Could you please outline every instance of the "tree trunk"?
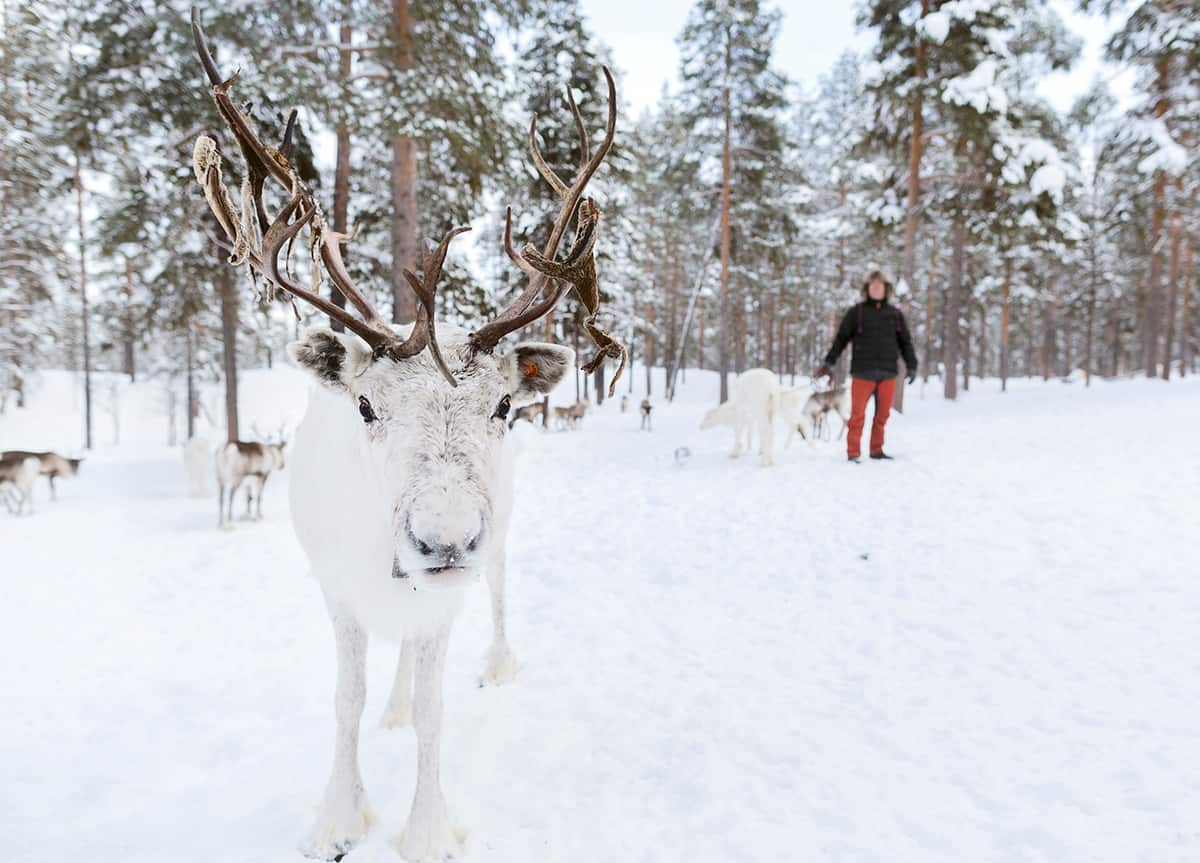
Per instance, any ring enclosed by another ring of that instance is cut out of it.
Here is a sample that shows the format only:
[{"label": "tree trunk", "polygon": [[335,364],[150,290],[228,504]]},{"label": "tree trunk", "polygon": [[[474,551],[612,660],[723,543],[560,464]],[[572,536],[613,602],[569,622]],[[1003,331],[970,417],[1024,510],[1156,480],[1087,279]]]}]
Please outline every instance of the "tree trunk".
[{"label": "tree trunk", "polygon": [[220,295],[223,351],[223,366],[225,381],[225,401],[227,428],[227,440],[231,442],[239,439],[237,384],[237,366],[236,343],[238,323],[238,299],[236,289],[236,271],[227,265],[225,251],[219,246],[215,246],[217,256],[221,264],[217,278]]},{"label": "tree trunk", "polygon": [[[417,144],[413,138],[395,133],[391,139],[392,160],[391,173],[393,213],[391,242],[392,254],[391,282],[393,298],[393,322],[398,323],[410,323],[416,320],[417,298],[403,276],[404,267],[419,271],[417,208],[417,187],[418,179]],[[406,71],[413,67],[413,42],[408,0],[392,0],[392,19],[393,35],[396,45],[396,62],[399,70]]]},{"label": "tree trunk", "polygon": [[655,358],[655,340],[654,331],[656,320],[656,312],[653,304],[647,304],[645,318],[647,325],[645,339],[646,398],[650,397],[652,393],[652,368]]},{"label": "tree trunk", "polygon": [[82,338],[84,374],[85,408],[85,449],[92,450],[93,442],[92,390],[91,376],[89,307],[87,293],[86,245],[84,223],[83,186],[80,156],[74,152],[74,185],[76,193],[78,238],[79,242],[79,280],[81,300]]},{"label": "tree trunk", "polygon": [[1098,267],[1096,259],[1096,245],[1094,235],[1089,242],[1089,284],[1086,317],[1085,350],[1084,365],[1085,387],[1090,387],[1093,368],[1093,345],[1097,296]]},{"label": "tree trunk", "polygon": [[[348,47],[339,51],[338,83],[342,98],[336,129],[336,154],[333,202],[333,231],[345,234],[348,228],[348,210],[350,175],[350,159],[351,141],[349,128],[344,115],[345,103],[348,97],[348,81],[352,72],[352,52]],[[352,29],[350,25],[353,15],[351,0],[342,0],[342,21],[339,31],[339,43],[347,47],[352,41]],[[329,291],[331,301],[342,309],[346,307],[346,299],[331,280]],[[331,329],[341,333],[345,327],[332,316],[329,320]],[[349,250],[344,250],[343,257],[349,257]]]},{"label": "tree trunk", "polygon": [[[1169,380],[1172,361],[1175,319],[1177,309],[1180,256],[1183,228],[1181,212],[1176,208],[1171,220],[1171,240],[1168,281],[1168,294],[1166,312],[1166,326],[1163,351],[1162,380]],[[1177,192],[1182,184],[1178,178],[1176,184]]]},{"label": "tree trunk", "polygon": [[981,302],[978,304],[979,318],[979,335],[977,340],[978,350],[978,357],[976,365],[976,374],[982,380],[987,374],[987,311],[985,303]]},{"label": "tree trunk", "polygon": [[125,285],[124,289],[126,306],[123,312],[124,326],[123,341],[123,370],[129,377],[131,383],[136,381],[135,362],[135,326],[133,304],[133,273],[132,260],[129,255],[124,255],[125,269]]},{"label": "tree trunk", "polygon": [[719,399],[722,403],[728,400],[729,340],[729,290],[731,239],[730,213],[731,203],[731,132],[732,118],[731,95],[729,81],[732,69],[732,40],[731,27],[727,24],[725,30],[725,82],[722,91],[722,104],[724,124],[724,134],[722,152],[722,181],[720,207],[720,288]]},{"label": "tree trunk", "polygon": [[187,440],[191,440],[195,435],[196,397],[194,374],[193,324],[190,317],[185,322],[185,347],[186,381]]},{"label": "tree trunk", "polygon": [[1186,377],[1191,360],[1190,319],[1191,304],[1190,299],[1193,288],[1193,260],[1194,242],[1190,231],[1186,241],[1185,265],[1184,265],[1182,305],[1180,319],[1180,377]]},{"label": "tree trunk", "polygon": [[[1162,238],[1165,219],[1166,173],[1160,169],[1156,172],[1153,190],[1153,212],[1150,238],[1151,266],[1146,298],[1146,314],[1144,334],[1143,360],[1146,375],[1153,378],[1157,375],[1159,328],[1161,315],[1160,302],[1162,263]],[[1162,118],[1169,108],[1169,55],[1163,54],[1156,64],[1158,73],[1156,84],[1157,99],[1153,114],[1154,118]]]},{"label": "tree trunk", "polygon": [[1002,391],[1006,391],[1009,368],[1009,333],[1011,309],[1011,294],[1012,262],[1011,257],[1006,256],[1004,263],[1004,275],[1000,337],[1000,371]]},{"label": "tree trunk", "polygon": [[604,363],[599,363],[594,371],[594,386],[596,402],[598,406],[602,404],[606,394],[604,368]]},{"label": "tree trunk", "polygon": [[944,311],[945,337],[943,341],[944,387],[944,398],[954,400],[957,396],[957,371],[959,339],[959,304],[962,293],[963,274],[966,239],[966,227],[963,215],[959,212],[954,218],[952,233],[952,246],[951,269]]},{"label": "tree trunk", "polygon": [[[927,47],[924,39],[918,39],[915,56],[914,88],[911,136],[909,152],[909,171],[907,193],[905,229],[901,276],[911,289],[914,282],[915,268],[915,238],[917,226],[920,191],[920,167],[922,151],[923,121],[923,95],[922,84],[925,76]],[[929,0],[921,0],[921,19],[929,13]]]},{"label": "tree trunk", "polygon": [[926,305],[925,328],[925,353],[923,382],[927,383],[931,371],[934,365],[933,347],[934,339],[937,251],[937,246],[936,241],[931,244],[929,268],[929,282]]}]

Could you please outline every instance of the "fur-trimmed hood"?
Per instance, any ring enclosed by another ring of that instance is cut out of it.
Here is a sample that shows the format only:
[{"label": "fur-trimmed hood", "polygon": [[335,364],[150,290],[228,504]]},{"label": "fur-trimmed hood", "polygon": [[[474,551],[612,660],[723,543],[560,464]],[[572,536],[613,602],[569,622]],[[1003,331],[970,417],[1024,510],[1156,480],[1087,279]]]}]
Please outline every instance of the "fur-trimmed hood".
[{"label": "fur-trimmed hood", "polygon": [[871,282],[878,280],[884,281],[885,289],[885,301],[890,301],[894,296],[894,285],[890,278],[882,270],[874,270],[867,275],[862,284],[861,289],[861,296],[864,301],[869,299],[868,289]]}]

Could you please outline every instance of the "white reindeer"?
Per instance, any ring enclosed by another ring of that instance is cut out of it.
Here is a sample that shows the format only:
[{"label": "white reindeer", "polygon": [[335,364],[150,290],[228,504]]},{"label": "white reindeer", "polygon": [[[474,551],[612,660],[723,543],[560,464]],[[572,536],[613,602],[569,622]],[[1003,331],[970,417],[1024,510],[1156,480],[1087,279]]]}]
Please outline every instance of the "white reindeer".
[{"label": "white reindeer", "polygon": [[[337,643],[336,732],[332,770],[315,826],[303,849],[311,856],[334,859],[356,846],[373,821],[358,764],[359,726],[365,699],[365,654],[369,632],[402,642],[399,663],[383,723],[392,727],[412,720],[417,736],[417,775],[414,798],[397,850],[410,861],[442,861],[461,852],[463,834],[453,825],[440,785],[442,678],[451,623],[463,600],[463,589],[485,571],[492,590],[494,637],[484,682],[508,680],[517,666],[505,638],[505,546],[512,501],[512,464],[505,445],[509,405],[548,393],[574,362],[573,350],[550,344],[522,343],[505,355],[495,352],[502,337],[545,316],[572,287],[587,310],[587,329],[601,350],[583,369],[591,372],[606,356],[622,360],[613,385],[625,365],[625,349],[596,326],[598,291],[593,252],[600,210],[582,192],[612,145],[616,116],[616,90],[607,68],[609,108],[605,138],[590,157],[581,119],[569,91],[567,96],[583,139],[580,173],[568,186],[542,160],[530,131],[534,163],[563,201],[544,250],[512,248],[510,212],[503,242],[509,257],[531,278],[528,286],[498,318],[472,332],[434,325],[435,288],[451,238],[466,229],[452,229],[426,259],[422,276],[404,271],[420,302],[416,323],[400,330],[387,324],[347,276],[339,247],[351,238],[328,229],[314,198],[288,162],[291,120],[281,148],[265,148],[222,82],[193,12],[193,33],[219,109],[241,146],[250,176],[273,178],[291,196],[269,225],[255,224],[264,214],[261,188],[247,188],[240,214],[222,181],[215,141],[202,135],[195,148],[195,169],[209,202],[235,249],[235,262],[246,261],[275,285],[344,324],[347,334],[311,328],[288,354],[318,382],[295,438],[290,496],[295,531],[325,596]],[[360,318],[291,279],[278,254],[307,225],[311,235],[305,243]],[[570,257],[556,260],[557,247],[574,214],[578,223]]]},{"label": "white reindeer", "polygon": [[775,373],[767,369],[757,368],[742,373],[734,381],[730,399],[707,412],[702,420],[700,428],[706,430],[716,427],[728,427],[734,429],[735,443],[731,458],[738,458],[742,451],[751,447],[754,435],[758,437],[760,461],[764,465],[773,465],[774,420],[779,389],[779,380]]},{"label": "white reindeer", "polygon": [[206,437],[196,436],[188,440],[183,449],[183,458],[188,479],[189,495],[193,497],[207,497],[210,493],[210,461],[211,443]]}]

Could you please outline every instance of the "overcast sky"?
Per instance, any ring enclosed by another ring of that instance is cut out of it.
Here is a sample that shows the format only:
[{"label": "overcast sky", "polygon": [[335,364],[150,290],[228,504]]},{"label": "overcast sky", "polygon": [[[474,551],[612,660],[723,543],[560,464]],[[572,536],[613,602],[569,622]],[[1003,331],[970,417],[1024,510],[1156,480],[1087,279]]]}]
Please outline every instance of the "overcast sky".
[{"label": "overcast sky", "polygon": [[[621,93],[637,114],[655,102],[665,82],[675,86],[679,54],[674,40],[683,27],[694,0],[580,0],[593,32],[612,49],[615,61],[623,75],[619,81]],[[831,67],[837,57],[849,48],[863,53],[872,43],[871,34],[856,32],[854,22],[856,3],[849,0],[785,0],[775,5],[783,10],[783,21],[775,52],[776,65],[791,78],[810,86]],[[1043,93],[1059,110],[1066,110],[1075,98],[1086,90],[1098,70],[1109,75],[1101,60],[1103,43],[1114,25],[1098,16],[1085,16],[1073,11],[1074,4],[1063,0],[1053,0],[1070,27],[1085,40],[1083,53],[1072,73],[1054,76],[1043,84]],[[1128,87],[1128,75],[1114,82],[1114,89],[1123,96]]]}]

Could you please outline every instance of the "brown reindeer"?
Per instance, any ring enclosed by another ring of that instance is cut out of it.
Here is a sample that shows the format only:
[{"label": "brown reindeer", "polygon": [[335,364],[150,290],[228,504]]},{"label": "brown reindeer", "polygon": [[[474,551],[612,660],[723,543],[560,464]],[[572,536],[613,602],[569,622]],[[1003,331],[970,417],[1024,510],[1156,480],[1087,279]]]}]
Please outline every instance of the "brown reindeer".
[{"label": "brown reindeer", "polygon": [[59,477],[71,478],[76,476],[83,459],[72,459],[66,458],[54,452],[35,452],[15,450],[0,452],[0,460],[18,460],[31,457],[38,460],[40,475],[48,477],[51,491],[51,499],[56,501],[55,479]]},{"label": "brown reindeer", "polygon": [[541,420],[544,425],[545,407],[544,402],[536,402],[516,409],[509,420],[508,425],[510,430],[518,420],[524,420],[533,424],[537,420]]},{"label": "brown reindeer", "polygon": [[649,398],[644,398],[640,404],[641,424],[641,430],[652,431],[652,426],[651,417],[653,408]]},{"label": "brown reindeer", "polygon": [[[286,440],[275,444],[243,441],[231,441],[218,448],[215,455],[218,490],[219,517],[218,526],[223,527],[227,521],[232,521],[232,510],[237,491],[247,478],[253,480],[247,488],[246,519],[262,520],[262,499],[266,481],[271,473],[285,467],[284,452]],[[257,514],[252,516],[252,507],[257,497]],[[257,479],[257,489],[253,481]]]}]

